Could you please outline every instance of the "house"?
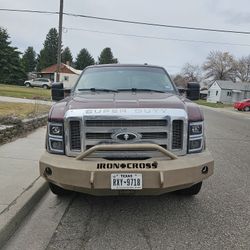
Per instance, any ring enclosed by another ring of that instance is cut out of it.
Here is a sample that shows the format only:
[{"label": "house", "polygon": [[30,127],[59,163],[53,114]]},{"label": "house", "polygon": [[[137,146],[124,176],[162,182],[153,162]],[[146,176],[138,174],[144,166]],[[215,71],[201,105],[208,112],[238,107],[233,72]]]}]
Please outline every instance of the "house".
[{"label": "house", "polygon": [[[59,82],[61,82],[64,84],[64,88],[72,88],[82,71],[81,70],[77,70],[70,66],[66,64],[61,63],[60,72],[60,77]],[[53,81],[55,81],[56,77],[57,68],[57,64],[52,65],[40,71],[39,74],[42,78],[48,78],[52,80]]]},{"label": "house", "polygon": [[207,102],[218,103],[216,102],[226,103],[230,104],[241,100],[243,99],[250,98],[250,83],[239,82],[225,81],[221,80],[217,80],[213,82],[213,84],[208,88]]}]

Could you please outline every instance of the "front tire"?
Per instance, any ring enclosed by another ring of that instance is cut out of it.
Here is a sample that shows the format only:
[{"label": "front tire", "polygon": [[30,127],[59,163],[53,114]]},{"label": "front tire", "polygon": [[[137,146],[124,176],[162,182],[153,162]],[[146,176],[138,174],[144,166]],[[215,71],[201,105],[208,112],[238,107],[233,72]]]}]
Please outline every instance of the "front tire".
[{"label": "front tire", "polygon": [[49,187],[52,193],[59,196],[64,196],[69,194],[70,192],[71,191],[62,188],[54,184],[49,182]]},{"label": "front tire", "polygon": [[197,195],[200,191],[202,186],[202,182],[200,182],[188,188],[179,190],[178,189],[177,194],[181,195],[190,196]]},{"label": "front tire", "polygon": [[27,88],[32,86],[31,85],[30,83],[26,83],[25,85]]},{"label": "front tire", "polygon": [[45,89],[49,89],[49,86],[47,85],[43,85],[42,88]]},{"label": "front tire", "polygon": [[247,105],[244,109],[244,111],[248,112],[249,110],[250,112],[250,107],[248,106]]}]

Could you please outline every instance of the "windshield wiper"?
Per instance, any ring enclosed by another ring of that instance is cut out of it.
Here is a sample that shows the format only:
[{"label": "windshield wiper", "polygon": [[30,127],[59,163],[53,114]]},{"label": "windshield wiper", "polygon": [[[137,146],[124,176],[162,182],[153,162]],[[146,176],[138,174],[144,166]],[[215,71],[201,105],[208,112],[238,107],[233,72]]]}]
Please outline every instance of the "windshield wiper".
[{"label": "windshield wiper", "polygon": [[109,92],[119,92],[116,90],[111,89],[99,88],[89,88],[87,89],[76,89],[79,91],[89,91],[94,92],[98,91]]},{"label": "windshield wiper", "polygon": [[140,88],[133,88],[129,89],[117,89],[118,93],[120,91],[134,91],[135,92],[140,91],[151,92],[166,93],[165,91],[152,89]]}]

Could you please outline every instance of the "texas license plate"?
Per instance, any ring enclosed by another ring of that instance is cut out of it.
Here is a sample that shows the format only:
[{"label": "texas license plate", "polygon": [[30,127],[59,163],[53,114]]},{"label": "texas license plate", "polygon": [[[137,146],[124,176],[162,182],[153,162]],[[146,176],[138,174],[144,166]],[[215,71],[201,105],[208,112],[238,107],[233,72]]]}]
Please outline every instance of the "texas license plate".
[{"label": "texas license plate", "polygon": [[111,174],[111,189],[114,190],[133,190],[137,189],[138,190],[142,189],[142,174],[134,173],[114,173],[116,174]]}]

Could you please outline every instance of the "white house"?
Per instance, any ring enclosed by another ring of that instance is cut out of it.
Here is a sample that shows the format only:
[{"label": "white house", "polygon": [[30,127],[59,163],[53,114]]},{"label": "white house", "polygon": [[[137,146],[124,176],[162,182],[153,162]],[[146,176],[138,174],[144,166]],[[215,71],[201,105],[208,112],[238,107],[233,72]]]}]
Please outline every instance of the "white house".
[{"label": "white house", "polygon": [[208,91],[207,102],[218,103],[216,102],[226,103],[230,104],[243,99],[250,98],[250,83],[238,82],[226,81],[218,80],[217,80],[213,82],[213,84],[209,87]]},{"label": "white house", "polygon": [[[64,88],[72,88],[77,80],[82,71],[81,70],[77,70],[70,66],[66,64],[61,63],[60,72],[60,77],[59,82],[63,82],[64,86]],[[55,81],[56,78],[57,64],[52,65],[40,71],[39,75],[44,78],[48,78],[52,80],[53,81]]]}]

